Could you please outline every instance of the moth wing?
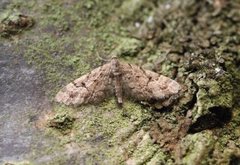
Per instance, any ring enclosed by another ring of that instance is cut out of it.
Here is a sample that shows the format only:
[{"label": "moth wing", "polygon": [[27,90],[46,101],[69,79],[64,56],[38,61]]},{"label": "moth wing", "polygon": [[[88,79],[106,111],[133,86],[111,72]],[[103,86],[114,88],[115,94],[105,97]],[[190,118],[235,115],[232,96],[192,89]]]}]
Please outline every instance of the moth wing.
[{"label": "moth wing", "polygon": [[55,98],[56,101],[68,105],[73,105],[75,106],[83,104],[92,103],[97,103],[104,100],[106,98],[112,93],[111,82],[111,78],[110,74],[111,70],[111,66],[110,63],[108,63],[104,65],[93,70],[89,73],[85,75],[84,75],[65,86],[63,89],[58,92]]},{"label": "moth wing", "polygon": [[122,74],[122,80],[123,88],[125,92],[125,95],[131,97],[136,100],[141,101],[152,101],[156,102],[161,103],[166,107],[168,103],[165,101],[170,100],[174,97],[176,97],[181,89],[181,86],[175,81],[167,77],[158,74],[149,70],[145,70],[138,66],[129,64],[121,63],[120,67]]}]

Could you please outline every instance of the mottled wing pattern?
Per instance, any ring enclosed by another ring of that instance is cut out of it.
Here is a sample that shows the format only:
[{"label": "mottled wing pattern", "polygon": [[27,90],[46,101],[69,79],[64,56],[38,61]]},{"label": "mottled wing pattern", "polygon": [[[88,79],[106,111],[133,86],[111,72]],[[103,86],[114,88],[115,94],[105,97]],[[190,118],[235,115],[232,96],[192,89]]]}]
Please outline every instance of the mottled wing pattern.
[{"label": "mottled wing pattern", "polygon": [[122,80],[124,95],[133,98],[134,100],[151,102],[152,101],[156,102],[157,103],[162,104],[162,106],[168,106],[173,98],[176,97],[181,89],[181,86],[175,81],[167,77],[163,76],[151,71],[142,69],[142,68],[135,65],[124,63],[120,63],[120,68],[122,75]]},{"label": "mottled wing pattern", "polygon": [[106,98],[113,93],[111,85],[112,85],[112,80],[110,75],[111,73],[111,65],[112,64],[108,63],[104,65],[93,70],[89,73],[85,75],[84,75],[70,83],[66,86],[60,91],[57,94],[55,98],[56,101],[68,105],[73,105],[75,106],[83,104],[92,103],[97,103],[102,101]]}]

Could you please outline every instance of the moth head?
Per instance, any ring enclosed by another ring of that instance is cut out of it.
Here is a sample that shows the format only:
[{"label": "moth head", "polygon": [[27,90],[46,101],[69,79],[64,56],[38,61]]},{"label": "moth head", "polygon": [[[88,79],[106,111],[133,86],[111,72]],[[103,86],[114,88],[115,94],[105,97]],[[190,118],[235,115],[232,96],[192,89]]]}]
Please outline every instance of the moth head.
[{"label": "moth head", "polygon": [[117,55],[112,55],[111,60],[115,59],[116,61],[118,59]]},{"label": "moth head", "polygon": [[113,56],[111,59],[112,68],[113,67],[118,67],[119,66],[119,62],[117,58],[117,56]]}]

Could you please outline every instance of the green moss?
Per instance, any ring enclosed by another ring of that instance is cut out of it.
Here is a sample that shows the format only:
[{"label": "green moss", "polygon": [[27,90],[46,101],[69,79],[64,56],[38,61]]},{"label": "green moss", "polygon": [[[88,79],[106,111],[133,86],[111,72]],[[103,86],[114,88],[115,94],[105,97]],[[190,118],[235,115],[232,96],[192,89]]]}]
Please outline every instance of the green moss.
[{"label": "green moss", "polygon": [[211,132],[209,131],[203,131],[205,132],[198,133],[191,135],[187,135],[184,139],[181,145],[182,151],[184,155],[184,158],[182,159],[182,163],[188,165],[194,165],[203,164],[207,163],[207,159],[209,154],[212,150],[214,146],[215,142],[214,138]]},{"label": "green moss", "polygon": [[129,0],[127,1],[123,1],[123,2],[117,11],[117,15],[123,20],[127,23],[128,22],[136,21],[143,22],[149,15],[149,14],[154,7],[153,1],[139,0]]},{"label": "green moss", "polygon": [[145,134],[143,137],[142,141],[141,141],[133,152],[132,156],[131,157],[127,162],[132,163],[138,165],[148,162],[155,154],[158,151],[159,147],[158,145],[154,145],[152,140],[149,135],[150,134]]},{"label": "green moss", "polygon": [[57,113],[56,113],[53,117],[48,120],[48,126],[58,130],[63,133],[65,134],[66,133],[72,129],[74,121],[75,121],[75,117],[74,119],[70,114],[69,116],[69,112],[59,112]]},{"label": "green moss", "polygon": [[139,53],[144,47],[144,43],[142,41],[132,38],[120,38],[119,41],[119,46],[114,50],[113,54],[119,56],[130,56],[132,57],[137,55],[137,53]]},{"label": "green moss", "polygon": [[234,101],[233,99],[232,84],[230,83],[231,79],[227,76],[223,78],[222,79],[217,81],[212,79],[203,79],[197,82],[199,89],[197,93],[197,104],[196,111],[193,113],[197,113],[195,116],[194,120],[203,115],[210,113],[209,109],[213,107],[221,107],[229,109],[231,109],[233,105]]},{"label": "green moss", "polygon": [[5,11],[1,13],[0,18],[0,36],[2,37],[9,38],[14,35],[21,33],[21,32],[30,28],[34,25],[34,21],[32,18],[21,13],[13,10],[5,10]]},{"label": "green moss", "polygon": [[[75,129],[81,129],[77,135],[76,134],[77,139],[75,140],[80,141],[90,139],[95,137],[95,135],[103,136],[107,138],[108,137],[113,137],[117,139],[111,139],[111,143],[112,142],[118,139],[120,137],[114,137],[115,134],[122,128],[127,128],[133,124],[137,127],[147,120],[150,116],[149,112],[146,111],[139,106],[134,103],[128,102],[124,102],[124,105],[122,109],[117,108],[116,105],[115,100],[111,99],[113,100],[107,101],[98,107],[97,108],[93,106],[89,107],[81,108],[81,111],[84,116],[83,118],[84,119],[77,122]],[[123,136],[125,135],[121,135],[119,136]]]},{"label": "green moss", "polygon": [[[86,151],[90,154],[87,160],[90,164],[98,161],[100,162],[104,159],[110,162],[114,162],[118,163],[123,161],[124,157],[123,153],[119,153],[119,145],[122,145],[123,141],[127,140],[135,132],[140,128],[145,125],[147,125],[147,121],[151,119],[150,111],[144,109],[138,104],[127,101],[124,102],[123,108],[119,108],[116,103],[115,99],[106,100],[106,101],[98,106],[82,106],[78,108],[71,108],[63,106],[55,106],[55,107],[53,119],[59,121],[60,125],[67,126],[68,134],[64,133],[64,136],[58,134],[58,131],[55,131],[55,127],[50,128],[49,134],[59,136],[59,146],[60,148],[69,143],[75,143],[78,145],[82,146],[81,150]],[[70,116],[74,116],[74,122],[71,122],[71,127],[69,128],[69,124],[64,124],[69,117]],[[127,145],[126,150],[131,151],[134,147],[134,145]],[[142,149],[139,153],[141,152],[146,153]],[[90,147],[95,144],[94,148]]]},{"label": "green moss", "polygon": [[[58,38],[51,36],[45,35],[39,42],[33,43],[29,45],[24,55],[28,62],[36,66],[36,67],[44,72],[46,80],[51,87],[51,92],[56,92],[56,88],[59,89],[59,85],[62,85],[62,83],[73,79],[82,74],[86,73],[89,68],[89,64],[86,63],[87,57],[79,52],[78,51],[74,43],[67,41],[71,39],[68,37],[62,38]],[[72,50],[72,54],[68,53]]]},{"label": "green moss", "polygon": [[173,165],[174,163],[172,159],[162,151],[159,149],[151,159],[152,160],[148,160],[150,161],[146,163],[146,165],[150,165],[163,164]]},{"label": "green moss", "polygon": [[137,10],[143,5],[144,1],[145,0],[132,0],[128,1],[125,1],[122,5],[120,10],[123,16],[127,17],[131,17],[136,11]]}]

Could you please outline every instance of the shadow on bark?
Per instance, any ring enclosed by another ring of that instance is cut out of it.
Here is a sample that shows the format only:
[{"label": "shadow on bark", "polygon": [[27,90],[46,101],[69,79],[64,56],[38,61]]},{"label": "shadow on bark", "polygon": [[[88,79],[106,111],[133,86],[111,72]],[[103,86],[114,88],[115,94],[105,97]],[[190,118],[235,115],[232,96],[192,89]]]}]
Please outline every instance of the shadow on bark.
[{"label": "shadow on bark", "polygon": [[196,122],[190,126],[189,133],[196,133],[206,129],[220,128],[222,127],[231,120],[232,116],[232,113],[230,109],[225,107],[218,106],[214,107],[208,108],[211,113],[204,115],[199,118],[198,118]]}]

